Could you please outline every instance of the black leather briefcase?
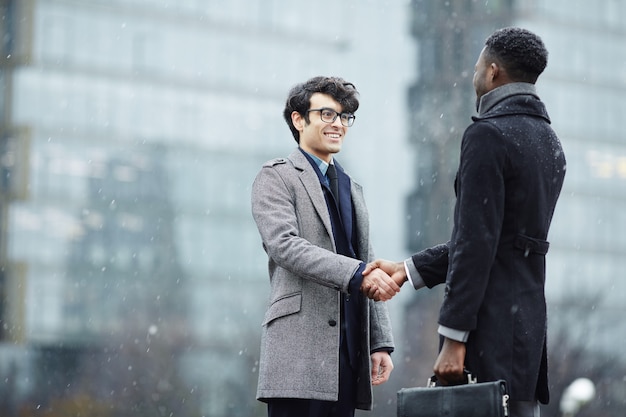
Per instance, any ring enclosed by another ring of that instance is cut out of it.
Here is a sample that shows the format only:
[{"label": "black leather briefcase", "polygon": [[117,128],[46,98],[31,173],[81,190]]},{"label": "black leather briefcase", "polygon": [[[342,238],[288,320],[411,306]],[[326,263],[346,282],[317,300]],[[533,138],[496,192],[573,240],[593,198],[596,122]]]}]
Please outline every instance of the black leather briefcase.
[{"label": "black leather briefcase", "polygon": [[397,392],[397,417],[439,417],[443,416],[456,417],[508,417],[508,395],[505,381],[501,380],[492,382],[478,383],[468,374],[468,384],[451,386],[437,386],[435,378],[431,376],[426,387],[418,388],[404,388]]}]

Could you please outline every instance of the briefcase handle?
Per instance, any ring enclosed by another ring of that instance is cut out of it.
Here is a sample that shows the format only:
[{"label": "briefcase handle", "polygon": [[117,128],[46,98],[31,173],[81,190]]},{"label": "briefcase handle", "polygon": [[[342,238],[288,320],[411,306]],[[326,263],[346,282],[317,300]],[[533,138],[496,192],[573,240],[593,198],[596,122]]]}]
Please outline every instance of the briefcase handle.
[{"label": "briefcase handle", "polygon": [[[471,372],[470,372],[466,369],[463,370],[464,378],[462,381],[452,384],[451,385],[451,386],[456,385],[473,384],[477,383],[477,378],[473,378]],[[436,375],[433,375],[428,379],[426,387],[431,388],[436,386],[438,381]]]}]

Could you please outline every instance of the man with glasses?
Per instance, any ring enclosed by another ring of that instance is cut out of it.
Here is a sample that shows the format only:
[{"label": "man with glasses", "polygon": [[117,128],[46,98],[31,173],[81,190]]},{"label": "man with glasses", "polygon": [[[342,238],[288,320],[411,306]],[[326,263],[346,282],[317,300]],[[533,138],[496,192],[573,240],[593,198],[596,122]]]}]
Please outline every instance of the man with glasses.
[{"label": "man with glasses", "polygon": [[382,301],[389,299],[401,289],[381,268],[364,277],[362,273],[373,255],[369,239],[368,215],[361,187],[346,174],[334,157],[341,149],[345,136],[355,120],[354,113],[359,106],[358,93],[354,85],[336,77],[315,77],[292,88],[286,101],[284,117],[299,147],[286,158],[278,158],[265,163],[254,181],[252,192],[252,212],[268,257],[271,291],[269,305],[263,321],[257,399],[267,403],[269,417],[353,417],[356,409],[372,409],[372,386],[387,381],[393,368],[390,354],[394,347],[389,317],[385,304],[364,297],[370,287],[380,288],[375,299]]}]

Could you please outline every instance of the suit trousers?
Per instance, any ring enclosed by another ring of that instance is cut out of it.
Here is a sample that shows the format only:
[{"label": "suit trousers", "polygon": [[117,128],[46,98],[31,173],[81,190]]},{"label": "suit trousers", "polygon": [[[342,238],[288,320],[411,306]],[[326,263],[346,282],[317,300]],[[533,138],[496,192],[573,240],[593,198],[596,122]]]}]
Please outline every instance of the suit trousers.
[{"label": "suit trousers", "polygon": [[537,401],[509,401],[509,417],[540,417],[540,410],[539,405]]},{"label": "suit trousers", "polygon": [[326,401],[307,399],[285,398],[279,398],[267,400],[268,408],[268,417],[354,417],[356,405],[356,382],[357,374],[350,365],[350,360],[346,343],[342,343],[340,348],[339,363],[339,388],[338,401]]}]

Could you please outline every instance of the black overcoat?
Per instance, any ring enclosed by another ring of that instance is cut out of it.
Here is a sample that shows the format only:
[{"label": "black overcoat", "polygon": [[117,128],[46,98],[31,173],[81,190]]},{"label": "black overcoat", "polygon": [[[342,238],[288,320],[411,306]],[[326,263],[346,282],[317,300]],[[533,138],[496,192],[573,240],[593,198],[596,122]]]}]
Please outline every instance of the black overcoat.
[{"label": "black overcoat", "polygon": [[449,242],[413,255],[413,261],[428,288],[446,282],[445,294],[438,321],[442,326],[469,332],[465,366],[481,381],[506,379],[512,400],[548,402],[546,339],[547,322],[544,290],[545,276],[545,257],[548,247],[547,237],[555,206],[563,184],[566,162],[559,139],[550,126],[550,120],[542,102],[533,93],[509,96],[481,115],[466,130],[462,139],[460,163],[455,183],[456,201],[452,236]]}]

